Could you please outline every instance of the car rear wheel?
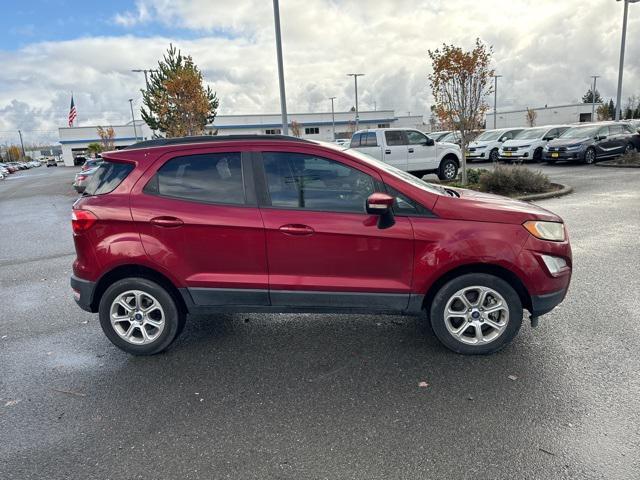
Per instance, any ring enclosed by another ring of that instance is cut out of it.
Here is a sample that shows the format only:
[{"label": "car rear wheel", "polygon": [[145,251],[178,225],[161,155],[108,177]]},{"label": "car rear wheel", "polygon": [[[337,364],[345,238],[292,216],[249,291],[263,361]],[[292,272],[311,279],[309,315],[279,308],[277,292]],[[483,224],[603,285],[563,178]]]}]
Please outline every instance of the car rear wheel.
[{"label": "car rear wheel", "polygon": [[596,160],[596,153],[594,149],[589,147],[585,153],[584,162],[587,164],[593,164]]},{"label": "car rear wheel", "polygon": [[450,158],[444,158],[441,162],[438,172],[438,176],[440,180],[449,181],[453,180],[456,178],[458,171],[458,167],[457,162]]},{"label": "car rear wheel", "polygon": [[488,274],[474,273],[460,276],[446,283],[436,294],[430,308],[430,321],[434,332],[443,345],[456,353],[465,354],[490,354],[500,350],[510,343],[520,329],[523,316],[523,307],[517,292],[505,281],[498,277]]},{"label": "car rear wheel", "polygon": [[175,340],[182,330],[185,322],[185,314],[181,311],[172,295],[155,282],[147,279],[134,277],[120,280],[111,285],[105,292],[101,299],[99,306],[99,317],[102,328],[105,334],[114,345],[128,353],[135,355],[152,355],[163,351]]},{"label": "car rear wheel", "polygon": [[627,154],[633,152],[634,150],[635,149],[633,144],[629,143],[628,143],[625,148],[625,149],[624,153]]},{"label": "car rear wheel", "polygon": [[542,159],[542,155],[543,151],[542,148],[538,148],[534,151],[533,158],[534,162],[540,162]]},{"label": "car rear wheel", "polygon": [[492,162],[497,162],[499,159],[499,153],[498,149],[493,149],[490,153],[490,157],[489,157]]}]

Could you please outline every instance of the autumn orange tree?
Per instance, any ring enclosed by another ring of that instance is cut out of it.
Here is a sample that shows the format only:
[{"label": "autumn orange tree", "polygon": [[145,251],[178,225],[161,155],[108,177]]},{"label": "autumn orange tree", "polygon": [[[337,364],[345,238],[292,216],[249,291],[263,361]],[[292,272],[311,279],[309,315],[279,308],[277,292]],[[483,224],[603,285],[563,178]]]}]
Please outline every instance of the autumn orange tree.
[{"label": "autumn orange tree", "polygon": [[301,137],[301,129],[300,124],[296,121],[295,120],[290,123],[292,135],[296,137]]},{"label": "autumn orange tree", "polygon": [[452,45],[443,44],[441,48],[428,52],[432,65],[433,72],[428,76],[435,102],[435,111],[443,125],[449,125],[459,132],[461,140],[462,156],[462,183],[467,184],[466,152],[471,132],[479,128],[482,123],[484,115],[488,108],[485,98],[492,92],[491,81],[494,71],[490,66],[492,50],[477,38],[473,50],[466,51],[459,47]]},{"label": "autumn orange tree", "polygon": [[100,143],[103,151],[115,150],[114,140],[115,138],[115,132],[112,126],[107,127],[97,126],[97,133],[100,139]]},{"label": "autumn orange tree", "polygon": [[152,130],[161,132],[165,137],[178,137],[202,134],[207,124],[212,122],[215,118],[219,102],[216,95],[208,86],[204,86],[202,74],[190,56],[183,56],[181,52],[170,44],[169,48],[163,58],[158,64],[157,70],[151,72],[148,88],[143,91],[143,106],[141,110],[142,118]]}]

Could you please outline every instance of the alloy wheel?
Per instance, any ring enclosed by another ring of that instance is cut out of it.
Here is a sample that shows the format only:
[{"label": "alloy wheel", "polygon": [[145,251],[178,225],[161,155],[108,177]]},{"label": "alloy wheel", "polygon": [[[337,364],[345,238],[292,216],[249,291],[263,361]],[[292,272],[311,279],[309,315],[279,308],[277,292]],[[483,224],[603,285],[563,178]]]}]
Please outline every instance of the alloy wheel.
[{"label": "alloy wheel", "polygon": [[451,162],[449,162],[444,165],[443,171],[444,177],[448,180],[454,179],[456,175],[456,169],[455,165]]},{"label": "alloy wheel", "polygon": [[494,289],[482,286],[471,286],[460,290],[451,296],[446,304],[444,313],[445,325],[451,336],[461,343],[472,345],[477,345],[490,343],[497,339],[505,330],[509,321],[509,310],[508,305],[503,296]]},{"label": "alloy wheel", "polygon": [[130,290],[122,293],[113,300],[110,310],[110,319],[113,330],[124,340],[135,345],[143,345],[151,343],[160,336],[165,326],[165,315],[162,307],[158,300],[151,295],[141,290]]}]

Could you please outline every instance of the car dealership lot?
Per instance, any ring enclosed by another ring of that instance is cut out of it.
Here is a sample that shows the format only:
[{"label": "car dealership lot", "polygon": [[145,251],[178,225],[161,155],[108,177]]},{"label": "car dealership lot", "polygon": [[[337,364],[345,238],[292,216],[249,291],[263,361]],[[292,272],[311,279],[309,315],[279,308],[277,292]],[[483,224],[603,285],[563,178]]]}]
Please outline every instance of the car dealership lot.
[{"label": "car dealership lot", "polygon": [[228,315],[189,317],[184,334],[166,354],[145,358],[132,358],[113,347],[101,332],[96,315],[86,314],[74,304],[68,282],[74,255],[68,210],[77,196],[71,187],[74,169],[36,169],[18,173],[0,184],[0,441],[0,478],[99,478],[632,478],[638,470],[640,370],[640,287],[638,241],[640,234],[640,171],[565,164],[540,167],[556,182],[574,185],[575,194],[539,203],[566,219],[574,251],[574,276],[567,299],[558,309],[543,317],[535,331],[526,322],[513,344],[498,354],[486,357],[461,357],[442,348],[422,321],[409,317],[346,315]]}]

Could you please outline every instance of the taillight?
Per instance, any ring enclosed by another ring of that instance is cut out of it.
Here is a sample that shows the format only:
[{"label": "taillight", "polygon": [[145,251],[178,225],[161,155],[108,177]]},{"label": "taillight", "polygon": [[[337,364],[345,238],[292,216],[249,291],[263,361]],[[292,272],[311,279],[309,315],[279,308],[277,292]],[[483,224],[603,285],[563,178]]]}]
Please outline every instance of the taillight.
[{"label": "taillight", "polygon": [[92,212],[85,210],[72,210],[72,225],[73,233],[80,233],[88,230],[97,222],[97,218]]},{"label": "taillight", "polygon": [[78,175],[77,180],[81,181],[86,179],[88,177],[85,175]]}]

